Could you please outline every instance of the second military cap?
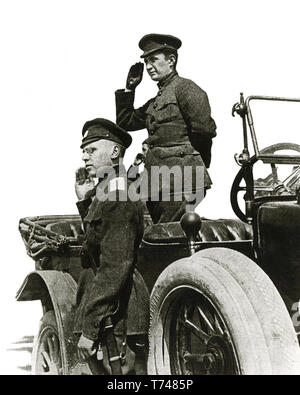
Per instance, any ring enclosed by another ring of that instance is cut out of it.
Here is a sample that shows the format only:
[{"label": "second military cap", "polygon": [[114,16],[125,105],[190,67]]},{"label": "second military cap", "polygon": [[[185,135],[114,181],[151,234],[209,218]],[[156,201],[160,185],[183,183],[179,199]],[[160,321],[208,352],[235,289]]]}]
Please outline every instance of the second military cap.
[{"label": "second military cap", "polygon": [[130,146],[132,139],[130,135],[123,129],[114,123],[106,119],[102,118],[98,118],[93,120],[86,122],[83,127],[82,133],[83,137],[82,141],[81,148],[93,142],[103,139],[113,141],[121,145],[126,148]]},{"label": "second military cap", "polygon": [[151,54],[152,53],[162,49],[169,49],[177,51],[178,48],[180,48],[182,43],[180,39],[174,36],[161,34],[151,33],[152,34],[145,35],[139,42],[139,47],[145,52],[141,55],[141,59]]}]

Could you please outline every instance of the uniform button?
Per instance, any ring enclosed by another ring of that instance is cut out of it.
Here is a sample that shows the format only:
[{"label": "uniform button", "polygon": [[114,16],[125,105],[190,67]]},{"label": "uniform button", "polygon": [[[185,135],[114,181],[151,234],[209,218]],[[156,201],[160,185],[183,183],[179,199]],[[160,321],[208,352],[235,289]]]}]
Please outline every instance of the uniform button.
[{"label": "uniform button", "polygon": [[154,109],[157,108],[157,104],[156,102],[153,106]]},{"label": "uniform button", "polygon": [[149,147],[150,149],[154,148],[154,145],[152,144],[151,143]]},{"label": "uniform button", "polygon": [[95,332],[94,332],[90,335],[94,338],[98,337],[97,336]]},{"label": "uniform button", "polygon": [[158,96],[161,96],[162,92],[160,90],[158,93]]},{"label": "uniform button", "polygon": [[158,127],[158,125],[156,121],[154,121],[151,126],[153,128],[151,129],[155,131]]},{"label": "uniform button", "polygon": [[182,150],[180,153],[181,158],[182,157],[184,156],[184,152]]},{"label": "uniform button", "polygon": [[151,129],[149,133],[151,134],[149,135],[151,135],[155,134],[154,133],[153,129],[152,131]]}]

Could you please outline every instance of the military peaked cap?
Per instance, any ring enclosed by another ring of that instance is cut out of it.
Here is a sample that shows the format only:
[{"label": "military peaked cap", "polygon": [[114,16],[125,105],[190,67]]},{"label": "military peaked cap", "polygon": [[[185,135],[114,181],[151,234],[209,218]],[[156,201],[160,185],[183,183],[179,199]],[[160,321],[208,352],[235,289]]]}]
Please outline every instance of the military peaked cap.
[{"label": "military peaked cap", "polygon": [[152,53],[162,49],[170,49],[176,51],[180,48],[182,43],[180,39],[171,35],[157,34],[152,33],[152,34],[145,35],[139,42],[139,47],[145,52],[141,55],[141,59],[151,54]]},{"label": "military peaked cap", "polygon": [[82,130],[83,139],[82,140],[81,148],[93,142],[103,139],[113,141],[121,145],[126,148],[130,146],[132,139],[130,135],[123,129],[114,123],[106,119],[100,118],[95,119],[85,123]]}]

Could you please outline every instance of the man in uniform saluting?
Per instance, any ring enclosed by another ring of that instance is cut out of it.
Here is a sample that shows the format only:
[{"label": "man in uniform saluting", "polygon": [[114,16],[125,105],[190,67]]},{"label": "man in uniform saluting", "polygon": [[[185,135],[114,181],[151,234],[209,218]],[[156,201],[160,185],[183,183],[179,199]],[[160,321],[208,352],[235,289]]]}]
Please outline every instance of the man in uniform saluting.
[{"label": "man in uniform saluting", "polygon": [[[124,373],[135,357],[135,373],[140,374],[146,373],[146,354],[149,313],[149,296],[145,283],[135,267],[137,262],[137,251],[143,235],[143,210],[140,202],[133,202],[127,199],[128,182],[125,169],[122,162],[125,151],[131,143],[130,135],[114,123],[105,119],[99,118],[84,124],[83,131],[82,149],[85,168],[77,170],[75,190],[79,201],[77,205],[83,221],[86,236],[83,244],[82,257],[83,269],[78,283],[77,304],[74,332],[80,335],[78,346],[78,353],[80,360],[86,360],[96,353],[99,343],[103,351],[103,363],[107,371],[114,374]],[[94,187],[93,178],[98,178],[99,183]]]},{"label": "man in uniform saluting", "polygon": [[[181,45],[181,41],[174,36],[158,34],[149,34],[140,39],[139,46],[144,52],[141,56],[144,60],[147,71],[153,81],[157,81],[159,90],[157,96],[138,109],[134,109],[134,95],[135,89],[142,80],[143,70],[143,63],[138,63],[132,66],[127,77],[126,89],[116,91],[116,110],[117,124],[127,131],[133,131],[147,128],[149,135],[147,142],[149,146],[144,165],[148,175],[148,187],[147,206],[154,222],[166,222],[179,220],[186,210],[190,194],[198,197],[197,204],[204,197],[206,191],[212,183],[207,170],[211,160],[211,154],[212,138],[216,136],[216,126],[214,121],[211,117],[211,112],[207,94],[192,81],[179,76],[176,70],[176,66],[178,57],[177,52]],[[174,165],[180,167],[182,188],[177,189],[175,183],[177,175],[170,181],[159,178],[159,201],[151,194],[151,183],[155,183],[151,173],[151,168],[166,166],[170,169]],[[190,166],[192,170],[190,185],[184,187],[185,180],[184,169]],[[170,201],[162,201],[161,197],[163,190],[170,188]],[[197,167],[202,169],[202,181],[200,186],[196,183]]]}]

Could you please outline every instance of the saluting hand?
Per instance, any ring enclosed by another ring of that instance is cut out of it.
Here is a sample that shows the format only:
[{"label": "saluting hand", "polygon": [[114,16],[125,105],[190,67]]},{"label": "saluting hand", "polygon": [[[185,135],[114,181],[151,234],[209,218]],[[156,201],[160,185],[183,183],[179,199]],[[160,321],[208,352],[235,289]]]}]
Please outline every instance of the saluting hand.
[{"label": "saluting hand", "polygon": [[94,341],[91,340],[87,338],[82,334],[77,345],[79,362],[80,361],[82,362],[84,361],[96,353],[96,349],[94,346]]},{"label": "saluting hand", "polygon": [[75,191],[78,199],[83,200],[87,192],[93,189],[95,185],[94,184],[93,178],[89,177],[88,173],[86,169],[82,167],[77,170],[76,173]]},{"label": "saluting hand", "polygon": [[136,63],[137,64],[132,65],[129,71],[126,82],[126,89],[131,90],[135,90],[135,88],[139,85],[142,80],[143,76],[144,64],[140,62]]},{"label": "saluting hand", "polygon": [[133,163],[134,166],[138,166],[145,161],[145,158],[143,154],[142,153],[138,153]]}]

